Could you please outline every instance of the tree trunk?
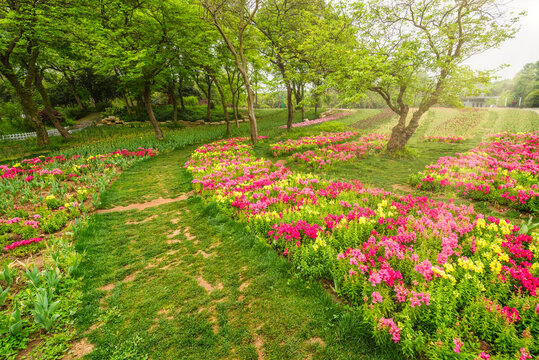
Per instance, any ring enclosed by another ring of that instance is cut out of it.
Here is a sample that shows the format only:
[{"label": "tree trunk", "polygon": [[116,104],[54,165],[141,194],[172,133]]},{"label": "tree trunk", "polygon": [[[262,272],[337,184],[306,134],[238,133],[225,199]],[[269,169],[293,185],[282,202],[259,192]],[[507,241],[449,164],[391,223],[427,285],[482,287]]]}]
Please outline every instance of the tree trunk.
[{"label": "tree trunk", "polygon": [[289,82],[286,83],[287,93],[287,108],[288,110],[287,127],[288,132],[292,127],[292,126],[294,119],[294,112],[295,112],[294,108],[294,104],[292,98],[292,89]]},{"label": "tree trunk", "polygon": [[210,78],[208,82],[207,101],[207,118],[208,122],[210,121],[211,117],[211,98],[212,82],[213,82]]},{"label": "tree trunk", "polygon": [[81,100],[76,88],[75,81],[73,78],[64,74],[69,85],[72,91],[77,104],[82,111],[84,108],[84,107]]},{"label": "tree trunk", "polygon": [[155,132],[156,138],[156,139],[161,140],[163,139],[163,135],[162,130],[161,130],[153,112],[151,101],[151,92],[150,85],[146,84],[144,88],[143,95],[144,102],[150,121],[152,124]]},{"label": "tree trunk", "polygon": [[417,129],[419,125],[419,121],[423,114],[427,111],[430,106],[425,106],[421,105],[419,109],[413,112],[410,122],[406,126],[406,120],[409,110],[407,107],[399,114],[399,121],[397,125],[392,129],[392,133],[389,141],[387,147],[388,152],[402,150],[406,144],[413,135]]},{"label": "tree trunk", "polygon": [[29,73],[24,85],[20,82],[9,62],[3,57],[2,62],[2,66],[0,67],[0,71],[13,87],[21,105],[23,113],[34,127],[36,131],[37,139],[37,144],[41,147],[48,146],[50,142],[46,129],[39,115],[30,90],[29,87],[34,82],[35,70],[34,68],[33,75]]},{"label": "tree trunk", "polygon": [[[305,114],[305,105],[303,104],[301,105],[302,115],[302,121],[304,121],[306,119]],[[304,99],[304,90],[305,88],[304,83],[301,87],[301,101],[305,100]]]},{"label": "tree trunk", "polygon": [[178,121],[178,105],[176,93],[174,83],[173,81],[170,85],[169,90],[169,94],[171,98],[172,102],[173,110],[173,119],[174,123],[177,123]]},{"label": "tree trunk", "polygon": [[179,81],[179,86],[178,93],[180,100],[180,105],[183,113],[184,111],[185,113],[185,106],[183,96],[183,80],[181,77]]},{"label": "tree trunk", "polygon": [[399,116],[399,120],[396,126],[392,130],[391,136],[388,142],[387,147],[387,151],[391,152],[396,151],[403,149],[409,139],[407,136],[406,125],[406,119],[408,115],[409,110],[406,106],[406,108],[400,110]]},{"label": "tree trunk", "polygon": [[236,101],[234,105],[235,111],[238,117],[240,116],[239,111],[239,100],[240,98],[239,93],[236,97]]},{"label": "tree trunk", "polygon": [[220,84],[215,76],[212,76],[213,81],[215,84],[217,88],[220,95],[222,105],[227,128],[226,133],[229,137],[231,133],[229,117],[224,93]]},{"label": "tree trunk", "polygon": [[285,66],[279,54],[277,54],[276,62],[279,69],[283,78],[287,91],[287,111],[288,109],[287,126],[286,128],[288,132],[292,127],[293,122],[294,118],[294,105],[292,100],[293,90],[290,81],[287,76]]},{"label": "tree trunk", "polygon": [[20,98],[21,105],[23,111],[26,116],[34,126],[36,131],[37,138],[37,142],[38,146],[43,147],[50,145],[50,140],[48,134],[44,125],[40,117],[30,92],[24,91],[18,95]]},{"label": "tree trunk", "polygon": [[257,125],[254,109],[254,93],[252,88],[250,84],[249,78],[246,69],[243,67],[239,68],[239,69],[243,77],[246,91],[247,99],[248,114],[250,123],[250,129],[251,141],[254,145],[258,140],[258,136]]},{"label": "tree trunk", "polygon": [[125,91],[122,91],[122,96],[127,110],[128,114],[131,114],[131,108]]},{"label": "tree trunk", "polygon": [[38,91],[42,99],[44,107],[45,107],[45,111],[49,117],[53,125],[60,133],[64,138],[71,139],[73,138],[71,134],[63,127],[57,117],[56,117],[48,95],[42,81],[42,75],[38,73],[35,77],[35,84]]},{"label": "tree trunk", "polygon": [[236,96],[235,92],[232,92],[232,106],[234,118],[235,120],[236,128],[239,128],[239,124],[238,113],[236,105]]}]

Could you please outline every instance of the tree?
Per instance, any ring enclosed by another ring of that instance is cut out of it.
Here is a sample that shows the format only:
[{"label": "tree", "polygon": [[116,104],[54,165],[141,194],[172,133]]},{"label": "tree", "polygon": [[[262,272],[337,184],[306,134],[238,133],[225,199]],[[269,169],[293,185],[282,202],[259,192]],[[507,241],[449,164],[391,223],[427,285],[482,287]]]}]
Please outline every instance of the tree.
[{"label": "tree", "polygon": [[[421,116],[443,96],[446,91],[457,88],[462,74],[466,74],[468,80],[475,76],[484,80],[484,74],[475,74],[462,64],[465,59],[498,45],[515,34],[518,16],[509,18],[498,0],[390,0],[381,2],[364,0],[354,2],[352,17],[357,27],[357,38],[361,41],[354,55],[353,67],[343,66],[349,72],[346,77],[356,90],[366,88],[379,94],[384,100],[389,108],[398,115],[398,123],[392,130],[392,134],[387,146],[388,151],[402,149],[418,127]],[[417,107],[408,121],[410,110],[415,97],[417,101]]]},{"label": "tree", "polygon": [[42,70],[36,71],[35,80],[35,85],[41,97],[43,104],[45,112],[53,125],[60,133],[64,138],[71,139],[72,135],[62,126],[59,120],[56,115],[57,111],[53,107],[51,103],[50,98],[43,84],[44,73],[44,69],[40,69]]},{"label": "tree", "polygon": [[235,59],[236,65],[243,78],[246,93],[251,132],[251,141],[255,144],[258,140],[258,136],[256,119],[254,111],[254,93],[248,73],[248,62],[245,53],[246,32],[249,27],[261,4],[262,0],[240,0],[236,1],[218,0],[199,0],[205,10],[210,22],[215,26]]},{"label": "tree", "polygon": [[94,15],[100,26],[98,30],[90,39],[96,46],[99,59],[98,68],[101,73],[110,73],[117,70],[121,77],[121,83],[123,87],[133,89],[141,98],[155,133],[157,139],[163,139],[163,134],[154,114],[151,99],[152,87],[160,86],[168,81],[166,70],[179,56],[179,49],[195,47],[197,38],[195,32],[197,27],[201,22],[198,18],[195,7],[186,0],[153,0],[141,1],[113,0],[107,1],[95,0],[87,5],[94,9]]},{"label": "tree", "polygon": [[[3,1],[0,6],[0,21],[2,25],[2,35],[0,35],[0,73],[11,85],[20,103],[26,118],[34,127],[36,131],[38,146],[45,146],[49,144],[48,134],[41,119],[33,97],[34,86],[37,73],[37,63],[40,52],[40,47],[48,37],[55,36],[56,29],[51,25],[49,17],[57,15],[53,8],[54,1],[46,1],[35,3],[31,1],[12,1]],[[44,16],[46,12],[48,17]]]},{"label": "tree", "polygon": [[303,29],[309,21],[309,15],[320,15],[325,6],[323,1],[301,0],[268,0],[263,5],[255,20],[256,27],[264,34],[267,44],[267,56],[272,64],[276,67],[282,78],[287,92],[287,107],[288,111],[287,130],[291,129],[294,118],[294,104],[292,99],[295,95],[296,104],[302,109],[302,118],[305,118],[303,102],[305,89],[305,67],[309,62],[298,49],[303,40]]},{"label": "tree", "polygon": [[513,95],[519,98],[525,99],[530,93],[539,88],[539,60],[535,63],[529,63],[524,66],[522,70],[517,73],[514,79]]}]

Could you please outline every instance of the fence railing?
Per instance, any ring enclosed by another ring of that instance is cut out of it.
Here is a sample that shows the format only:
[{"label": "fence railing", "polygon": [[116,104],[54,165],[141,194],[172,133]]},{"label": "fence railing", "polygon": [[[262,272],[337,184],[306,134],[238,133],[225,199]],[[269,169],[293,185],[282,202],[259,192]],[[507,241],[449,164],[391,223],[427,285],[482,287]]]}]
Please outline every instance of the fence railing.
[{"label": "fence railing", "polygon": [[[37,136],[36,132],[29,132],[27,133],[10,134],[6,135],[0,135],[0,141],[4,141],[8,140],[19,141],[25,140],[29,138],[35,137]],[[60,132],[56,129],[49,129],[51,130],[47,130],[47,132],[49,136],[59,136]],[[69,133],[77,132],[83,130],[81,129],[83,128],[79,129],[68,130]]]}]

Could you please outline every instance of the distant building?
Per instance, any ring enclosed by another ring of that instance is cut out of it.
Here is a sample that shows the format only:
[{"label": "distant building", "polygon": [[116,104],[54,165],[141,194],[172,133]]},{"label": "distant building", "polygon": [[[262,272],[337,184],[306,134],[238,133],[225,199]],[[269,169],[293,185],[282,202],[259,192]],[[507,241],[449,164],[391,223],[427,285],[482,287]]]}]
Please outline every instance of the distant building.
[{"label": "distant building", "polygon": [[462,97],[461,100],[464,107],[471,107],[476,108],[487,107],[487,100],[492,99],[496,99],[499,97],[495,96],[477,96],[473,97]]}]

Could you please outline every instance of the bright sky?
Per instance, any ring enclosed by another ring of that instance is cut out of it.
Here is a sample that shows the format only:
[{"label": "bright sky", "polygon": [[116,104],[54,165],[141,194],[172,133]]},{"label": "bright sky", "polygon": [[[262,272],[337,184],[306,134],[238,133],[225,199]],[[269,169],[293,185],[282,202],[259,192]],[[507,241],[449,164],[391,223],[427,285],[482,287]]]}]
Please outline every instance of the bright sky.
[{"label": "bright sky", "polygon": [[525,64],[533,62],[539,61],[539,0],[514,0],[509,6],[517,13],[523,10],[527,10],[527,16],[520,20],[520,30],[514,38],[503,43],[500,48],[488,50],[467,60],[466,63],[475,69],[480,70],[499,68],[498,67],[503,64],[511,65],[503,69],[498,72],[499,79],[511,79]]}]

